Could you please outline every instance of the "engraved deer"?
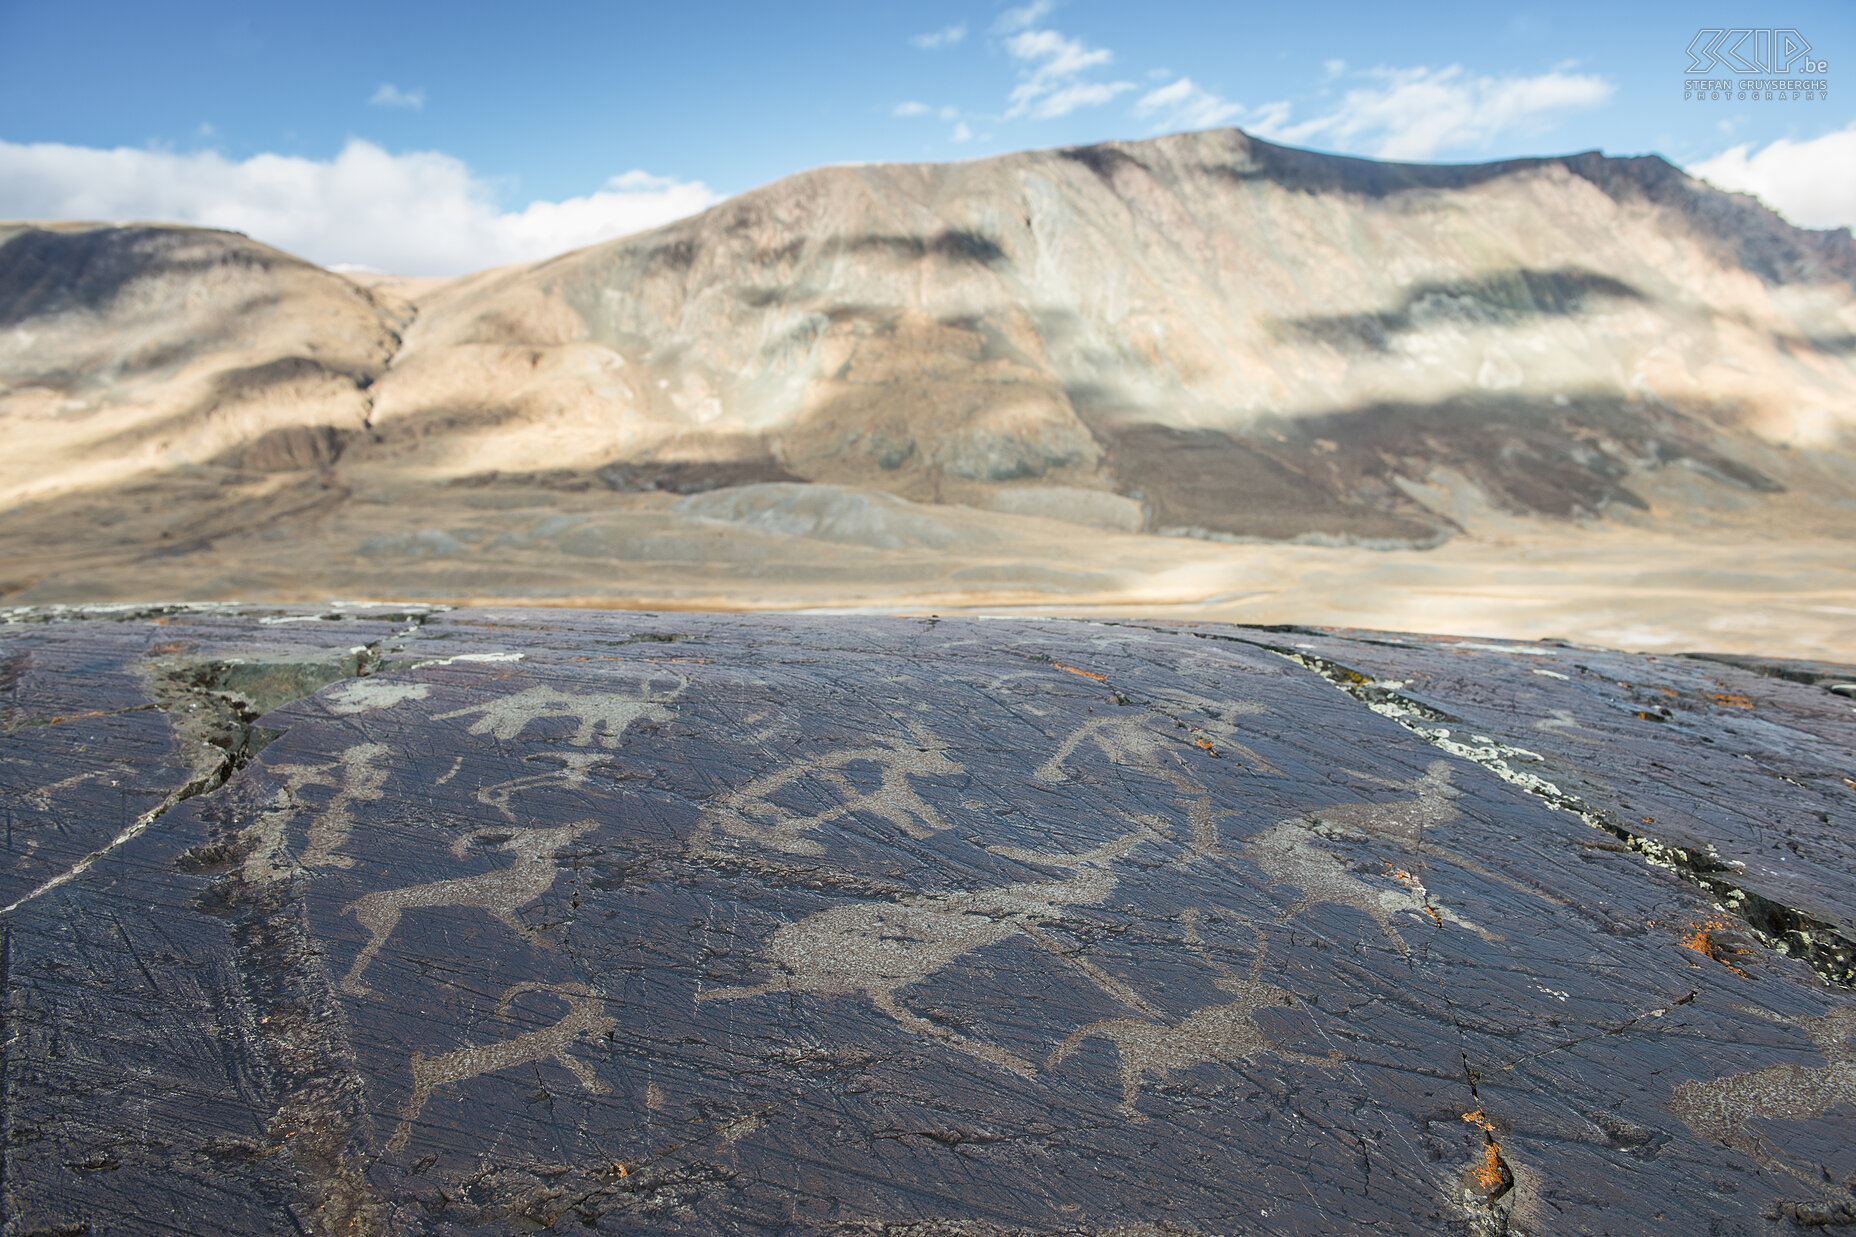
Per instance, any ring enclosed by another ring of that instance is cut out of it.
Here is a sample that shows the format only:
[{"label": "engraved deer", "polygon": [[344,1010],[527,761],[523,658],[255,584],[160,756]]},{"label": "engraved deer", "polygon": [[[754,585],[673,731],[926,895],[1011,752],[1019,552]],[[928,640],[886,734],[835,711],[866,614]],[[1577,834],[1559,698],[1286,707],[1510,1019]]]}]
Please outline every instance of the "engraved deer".
[{"label": "engraved deer", "polygon": [[521,1065],[553,1059],[570,1071],[587,1091],[600,1094],[608,1089],[585,1063],[570,1054],[567,1049],[578,1039],[596,1040],[613,1032],[618,1021],[600,1011],[601,996],[583,984],[571,983],[552,985],[530,982],[517,984],[505,992],[497,1008],[498,1017],[505,1015],[516,997],[527,992],[545,992],[563,1001],[570,1011],[553,1025],[488,1045],[470,1046],[429,1057],[414,1049],[410,1061],[414,1087],[387,1149],[400,1150],[409,1144],[412,1125],[436,1089]]},{"label": "engraved deer", "polygon": [[[366,894],[343,908],[343,914],[353,914],[371,935],[340,985],[343,991],[357,996],[368,993],[360,977],[397,927],[404,911],[417,908],[461,906],[486,910],[531,943],[546,943],[515,914],[518,909],[544,896],[560,873],[554,856],[580,836],[598,827],[598,821],[584,821],[551,829],[526,830],[507,837],[498,848],[516,856],[513,865],[487,873]],[[462,858],[473,838],[501,836],[482,832],[463,835],[452,844],[452,852]]]},{"label": "engraved deer", "polygon": [[1069,955],[1040,931],[1041,926],[1060,917],[1065,907],[1100,904],[1119,884],[1112,863],[1143,842],[1163,838],[1165,822],[1143,821],[1138,829],[1079,855],[1050,855],[1006,847],[991,847],[993,852],[1018,861],[1070,869],[1069,879],[1014,884],[968,892],[917,895],[889,903],[858,903],[836,906],[776,930],[766,954],[780,972],[766,983],[700,994],[698,1000],[731,1000],[782,992],[830,996],[860,994],[903,1028],[1028,1078],[1036,1068],[1017,1054],[957,1033],[908,1011],[896,998],[899,990],[921,982],[969,954],[1018,934],[1053,952],[1125,1001],[1147,1007],[1140,997],[1093,966]]}]

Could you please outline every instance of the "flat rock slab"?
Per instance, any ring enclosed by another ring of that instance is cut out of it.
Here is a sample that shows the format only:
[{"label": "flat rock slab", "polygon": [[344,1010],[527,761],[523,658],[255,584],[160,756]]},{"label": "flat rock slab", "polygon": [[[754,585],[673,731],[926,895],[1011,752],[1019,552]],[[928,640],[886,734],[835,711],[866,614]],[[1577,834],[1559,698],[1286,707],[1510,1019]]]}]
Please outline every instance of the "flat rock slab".
[{"label": "flat rock slab", "polygon": [[1819,682],[1723,664],[1537,645],[1228,627],[494,610],[215,610],[19,613],[0,630],[5,736],[5,1232],[1184,1234],[1377,1232],[1760,1233],[1856,1221],[1856,1004],[1835,952],[1856,911],[1856,712]]}]

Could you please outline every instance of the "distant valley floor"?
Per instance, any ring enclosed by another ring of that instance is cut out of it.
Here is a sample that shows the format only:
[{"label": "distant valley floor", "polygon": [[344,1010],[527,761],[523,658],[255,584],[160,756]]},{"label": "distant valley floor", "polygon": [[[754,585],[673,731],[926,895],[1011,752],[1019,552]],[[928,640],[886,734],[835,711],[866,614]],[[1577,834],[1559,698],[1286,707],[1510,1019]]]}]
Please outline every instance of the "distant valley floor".
[{"label": "distant valley floor", "polygon": [[651,610],[829,610],[1166,617],[1263,623],[1306,623],[1475,634],[1514,639],[1552,638],[1643,651],[1717,650],[1856,661],[1856,559],[1850,539],[1819,511],[1790,521],[1767,500],[1755,522],[1723,515],[1713,527],[1478,518],[1475,531],[1428,550],[1153,537],[1061,519],[913,503],[886,493],[839,486],[762,484],[687,495],[455,485],[373,492],[363,483],[331,485],[299,475],[240,487],[205,473],[162,478],[160,485],[16,508],[0,517],[0,605],[186,600],[491,602]]}]

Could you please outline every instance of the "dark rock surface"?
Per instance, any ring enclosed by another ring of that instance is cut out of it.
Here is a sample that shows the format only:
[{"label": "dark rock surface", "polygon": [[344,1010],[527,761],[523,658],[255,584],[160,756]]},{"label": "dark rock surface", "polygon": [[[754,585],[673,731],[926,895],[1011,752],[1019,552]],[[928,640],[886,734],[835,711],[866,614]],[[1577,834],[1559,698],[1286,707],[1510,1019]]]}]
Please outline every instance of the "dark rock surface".
[{"label": "dark rock surface", "polygon": [[1464,639],[1181,625],[664,615],[501,610],[289,612],[230,608],[12,613],[0,632],[4,812],[4,1232],[1182,1234],[1375,1232],[1760,1233],[1846,1225],[1856,1213],[1856,1016],[1847,944],[1856,932],[1856,714],[1832,682],[1712,661]]}]

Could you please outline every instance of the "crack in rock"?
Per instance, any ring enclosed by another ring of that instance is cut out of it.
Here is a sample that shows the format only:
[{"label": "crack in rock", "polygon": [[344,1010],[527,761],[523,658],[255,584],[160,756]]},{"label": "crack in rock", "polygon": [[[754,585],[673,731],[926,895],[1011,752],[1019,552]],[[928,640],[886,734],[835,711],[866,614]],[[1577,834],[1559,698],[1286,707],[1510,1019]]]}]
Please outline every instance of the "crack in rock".
[{"label": "crack in rock", "polygon": [[1482,766],[1504,781],[1614,837],[1649,864],[1670,871],[1711,895],[1723,910],[1743,921],[1761,944],[1775,952],[1802,960],[1828,983],[1844,987],[1856,986],[1856,945],[1833,924],[1764,897],[1733,879],[1742,864],[1720,857],[1711,847],[1699,851],[1668,845],[1634,831],[1614,817],[1537,774],[1514,767],[1513,762],[1542,762],[1541,754],[1467,730],[1459,719],[1401,693],[1402,680],[1376,680],[1338,663],[1297,650],[1261,643],[1257,644],[1312,671],[1375,712],[1390,719],[1440,749]]}]

